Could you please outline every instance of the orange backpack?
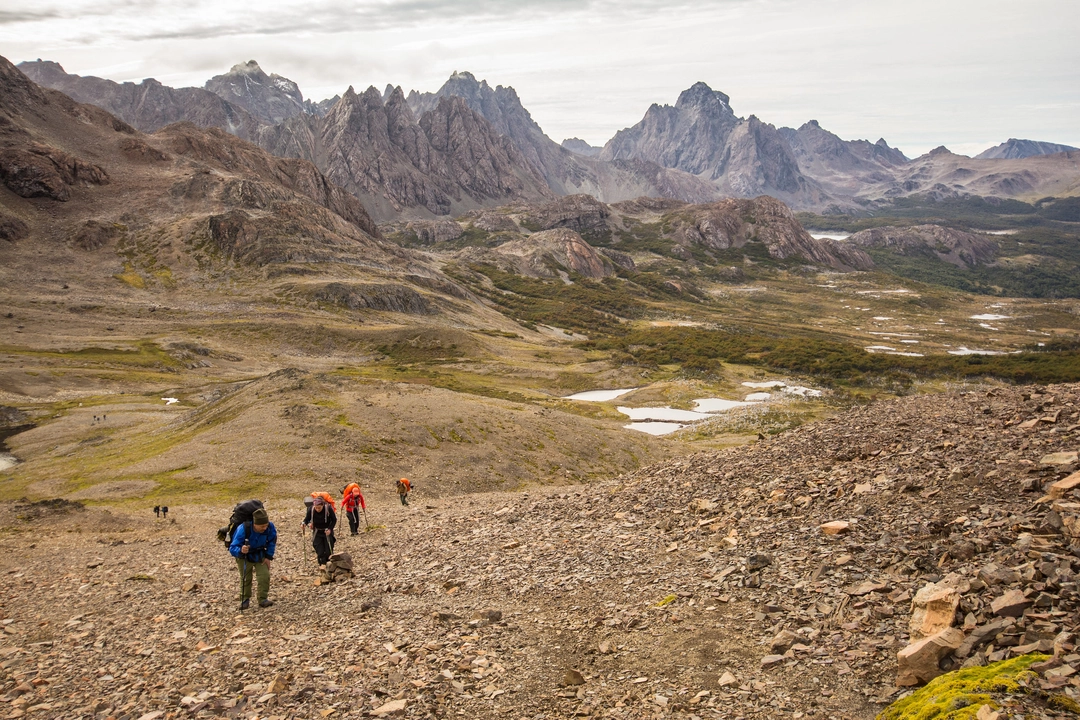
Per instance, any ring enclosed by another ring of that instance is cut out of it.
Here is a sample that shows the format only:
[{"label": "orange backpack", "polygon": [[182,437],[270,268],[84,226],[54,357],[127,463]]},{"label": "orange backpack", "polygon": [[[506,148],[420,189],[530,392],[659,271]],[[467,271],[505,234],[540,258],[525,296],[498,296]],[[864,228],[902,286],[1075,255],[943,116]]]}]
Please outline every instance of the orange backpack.
[{"label": "orange backpack", "polygon": [[406,494],[411,491],[411,485],[410,481],[406,478],[401,478],[397,483],[398,494]]},{"label": "orange backpack", "polygon": [[329,493],[321,491],[311,492],[311,496],[314,498],[316,497],[321,498],[328,504],[336,511],[336,505],[333,499]]},{"label": "orange backpack", "polygon": [[360,486],[356,483],[351,483],[345,487],[342,493],[343,499],[343,504],[348,496],[353,493],[354,489],[359,495],[360,491]]}]

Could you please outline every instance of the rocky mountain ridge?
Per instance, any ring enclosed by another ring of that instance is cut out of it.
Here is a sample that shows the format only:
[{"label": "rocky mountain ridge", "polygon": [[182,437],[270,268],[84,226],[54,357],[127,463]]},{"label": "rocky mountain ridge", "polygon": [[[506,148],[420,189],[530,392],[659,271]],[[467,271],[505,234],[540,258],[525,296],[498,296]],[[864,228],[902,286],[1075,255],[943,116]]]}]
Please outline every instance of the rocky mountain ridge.
[{"label": "rocky mountain ridge", "polygon": [[0,58],[0,112],[6,120],[0,128],[0,226],[7,228],[7,241],[0,245],[10,281],[35,286],[37,274],[28,270],[41,262],[37,252],[49,252],[51,272],[80,287],[78,296],[125,296],[117,285],[166,291],[180,286],[195,291],[225,267],[240,274],[288,275],[287,268],[316,262],[326,269],[335,268],[354,281],[367,282],[367,295],[400,295],[404,286],[421,295],[434,292],[464,293],[422,258],[385,241],[360,201],[304,160],[274,156],[218,128],[202,129],[189,122],[174,123],[148,136],[94,106],[78,104],[66,95],[37,86],[8,62]]},{"label": "rocky mountain ridge", "polygon": [[[207,87],[221,93],[217,101],[194,88],[173,91],[149,79],[139,86],[68,75],[54,63],[23,63],[24,69],[42,83],[104,107],[140,129],[151,131],[168,122],[186,119],[205,126],[214,126],[255,141],[272,152],[312,160],[321,170],[356,192],[381,220],[402,214],[451,214],[512,197],[535,200],[546,196],[586,193],[610,203],[645,195],[703,203],[726,196],[748,198],[767,193],[802,211],[856,210],[868,203],[889,204],[893,199],[916,194],[938,199],[974,195],[1009,198],[1068,194],[1076,190],[1077,157],[1067,154],[1052,164],[1030,165],[1031,146],[1051,150],[1050,144],[1025,146],[1027,150],[1000,151],[1002,157],[1025,155],[1014,166],[986,165],[986,153],[975,159],[956,156],[948,170],[922,158],[910,161],[884,141],[844,141],[811,121],[797,129],[777,128],[752,115],[744,119],[734,115],[728,96],[700,82],[680,94],[674,106],[651,105],[640,123],[617,133],[598,154],[586,146],[563,147],[547,137],[525,108],[513,88],[490,85],[466,72],[455,72],[436,93],[408,92],[405,101],[417,121],[446,97],[461,97],[470,111],[485,119],[494,134],[507,138],[517,153],[509,168],[500,157],[485,163],[491,174],[448,187],[439,162],[429,171],[394,152],[381,162],[376,159],[387,147],[366,148],[362,165],[354,170],[346,156],[320,148],[320,119],[341,102],[339,97],[315,103],[305,100],[294,82],[264,73],[253,60],[209,81]],[[449,165],[471,167],[476,159],[459,139]],[[482,136],[477,145],[505,155],[506,148]],[[492,194],[492,187],[506,184],[507,170],[521,181]],[[377,94],[385,105],[392,102],[393,86]],[[543,187],[532,188],[534,174],[542,178]],[[462,127],[481,127],[475,120]]]},{"label": "rocky mountain ridge", "polygon": [[1080,150],[1074,147],[1055,143],[1009,138],[1006,142],[990,148],[975,156],[976,159],[1018,159],[1036,156],[1060,153]]}]

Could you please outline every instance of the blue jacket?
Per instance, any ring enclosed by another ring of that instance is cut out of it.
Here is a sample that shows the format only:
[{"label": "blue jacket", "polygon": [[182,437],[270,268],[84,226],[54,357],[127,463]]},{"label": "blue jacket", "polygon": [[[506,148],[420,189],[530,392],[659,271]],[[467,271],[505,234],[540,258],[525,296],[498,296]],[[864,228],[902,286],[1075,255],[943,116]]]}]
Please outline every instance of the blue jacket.
[{"label": "blue jacket", "polygon": [[[254,526],[249,522],[239,525],[236,529],[229,548],[230,554],[237,558],[242,558],[252,562],[259,562],[265,558],[273,560],[275,554],[277,537],[276,529],[273,523],[269,523],[267,529],[261,533],[254,530]],[[246,540],[249,545],[249,553],[245,556],[240,552]]]}]

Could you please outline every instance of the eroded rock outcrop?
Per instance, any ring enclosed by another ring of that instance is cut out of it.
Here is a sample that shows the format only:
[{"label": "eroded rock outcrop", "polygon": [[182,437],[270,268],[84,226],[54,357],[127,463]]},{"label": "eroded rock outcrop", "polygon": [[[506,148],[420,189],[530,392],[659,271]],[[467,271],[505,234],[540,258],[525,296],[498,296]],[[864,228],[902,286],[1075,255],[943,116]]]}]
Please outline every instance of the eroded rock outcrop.
[{"label": "eroded rock outcrop", "polygon": [[340,306],[351,310],[370,309],[416,315],[430,315],[436,312],[435,308],[416,290],[407,286],[395,283],[353,283],[335,282],[307,289],[307,293],[315,300]]},{"label": "eroded rock outcrop", "polygon": [[108,174],[100,167],[75,157],[54,147],[39,143],[31,143],[20,147],[8,147],[0,150],[0,178],[11,191],[24,198],[43,197],[62,202],[67,201],[71,196],[71,187],[78,185],[103,185],[109,182]]},{"label": "eroded rock outcrop", "polygon": [[963,268],[967,268],[990,263],[995,259],[998,248],[993,241],[983,236],[933,224],[926,224],[910,227],[898,227],[890,226],[862,231],[854,234],[847,239],[848,243],[862,247],[887,249],[901,255],[929,254],[944,262]]},{"label": "eroded rock outcrop", "polygon": [[774,198],[764,196],[751,200],[731,199],[705,205],[691,206],[675,212],[673,216],[674,234],[685,241],[719,251],[742,247],[751,242],[760,242],[767,247],[769,255],[777,259],[802,258],[809,262],[841,269],[868,269],[874,264],[863,250],[836,242],[813,239],[796,220],[788,207]]},{"label": "eroded rock outcrop", "polygon": [[509,241],[493,249],[469,248],[458,254],[459,259],[466,262],[490,263],[521,275],[536,277],[557,277],[560,270],[565,273],[573,273],[592,279],[600,279],[615,273],[614,263],[602,255],[582,238],[577,232],[563,228],[558,228],[535,233],[529,236]]},{"label": "eroded rock outcrop", "polygon": [[523,216],[522,223],[529,227],[541,230],[548,230],[556,228],[565,228],[579,232],[605,228],[611,215],[608,206],[591,196],[578,194],[564,197],[542,206],[531,209]]}]

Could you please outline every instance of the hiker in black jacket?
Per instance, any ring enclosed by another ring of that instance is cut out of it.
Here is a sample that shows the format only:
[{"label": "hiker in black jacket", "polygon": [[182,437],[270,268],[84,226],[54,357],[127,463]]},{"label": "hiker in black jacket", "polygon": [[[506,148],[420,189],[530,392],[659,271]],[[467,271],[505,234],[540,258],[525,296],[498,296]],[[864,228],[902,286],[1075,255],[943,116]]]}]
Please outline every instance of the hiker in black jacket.
[{"label": "hiker in black jacket", "polygon": [[337,519],[334,509],[321,495],[312,493],[313,503],[307,510],[304,522],[305,531],[310,525],[313,533],[312,542],[320,566],[325,565],[333,551],[336,539],[333,532]]}]

